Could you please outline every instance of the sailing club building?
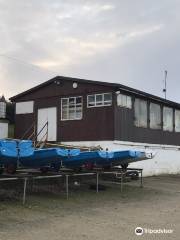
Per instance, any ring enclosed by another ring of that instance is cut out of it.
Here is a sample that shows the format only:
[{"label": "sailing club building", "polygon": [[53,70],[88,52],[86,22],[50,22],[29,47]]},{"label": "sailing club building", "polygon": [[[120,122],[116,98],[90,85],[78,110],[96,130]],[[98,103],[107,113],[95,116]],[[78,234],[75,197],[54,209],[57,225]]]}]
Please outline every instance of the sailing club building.
[{"label": "sailing club building", "polygon": [[[58,76],[15,96],[9,99],[16,104],[15,119],[15,138],[21,139],[22,137],[27,138],[26,133],[30,126],[34,124],[35,128],[31,130],[37,133],[41,130],[45,123],[48,122],[48,141],[65,143],[70,144],[91,146],[100,145],[105,148],[114,149],[130,149],[134,148],[139,149],[154,149],[157,153],[155,158],[151,160],[132,164],[131,166],[143,167],[146,175],[165,173],[180,173],[180,104],[119,84],[87,80],[67,77]],[[38,137],[40,141],[44,133],[44,129]]]}]

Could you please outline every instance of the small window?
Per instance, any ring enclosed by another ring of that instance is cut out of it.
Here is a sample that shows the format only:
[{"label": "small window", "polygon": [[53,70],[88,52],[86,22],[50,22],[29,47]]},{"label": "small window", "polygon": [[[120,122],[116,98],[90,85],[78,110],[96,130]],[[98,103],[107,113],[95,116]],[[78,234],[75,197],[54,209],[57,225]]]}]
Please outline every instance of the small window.
[{"label": "small window", "polygon": [[69,98],[62,98],[61,101],[61,120],[78,120],[82,119],[82,97],[71,97]]},{"label": "small window", "polygon": [[161,129],[161,109],[160,105],[152,103],[150,103],[150,128],[155,129]]},{"label": "small window", "polygon": [[168,107],[164,107],[163,110],[163,130],[172,132],[173,130],[173,109]]},{"label": "small window", "polygon": [[112,105],[112,94],[110,93],[104,93],[102,94],[98,94],[88,95],[87,98],[87,106],[88,108],[95,107],[110,106]]},{"label": "small window", "polygon": [[0,102],[0,118],[5,118],[6,116],[6,103],[4,102]]},{"label": "small window", "polygon": [[129,96],[122,94],[118,94],[117,97],[117,105],[123,107],[131,109],[132,107],[132,98]]},{"label": "small window", "polygon": [[135,99],[134,109],[135,115],[135,126],[140,127],[145,127],[146,129],[147,125],[147,102],[143,100],[139,99]]},{"label": "small window", "polygon": [[27,101],[23,102],[17,102],[16,105],[16,114],[26,114],[33,113],[34,109],[34,101]]},{"label": "small window", "polygon": [[175,130],[176,132],[180,132],[180,110],[175,110]]}]

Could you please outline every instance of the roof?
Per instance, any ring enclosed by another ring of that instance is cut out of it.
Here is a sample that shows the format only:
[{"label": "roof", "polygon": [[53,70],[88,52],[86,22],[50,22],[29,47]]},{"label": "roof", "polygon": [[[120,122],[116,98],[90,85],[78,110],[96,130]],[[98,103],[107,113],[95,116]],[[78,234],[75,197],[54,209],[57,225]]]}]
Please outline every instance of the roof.
[{"label": "roof", "polygon": [[101,81],[88,80],[79,78],[68,77],[62,76],[57,76],[36,86],[25,91],[10,98],[11,101],[15,101],[17,99],[35,91],[45,86],[47,86],[49,85],[55,81],[60,80],[72,81],[76,81],[80,83],[84,83],[95,84],[103,86],[108,86],[116,89],[116,91],[119,90],[123,90],[127,92],[131,93],[147,98],[164,103],[171,106],[180,108],[180,104],[154,95],[138,90],[118,83],[103,82]]},{"label": "roof", "polygon": [[3,94],[0,98],[0,102],[6,102],[4,95]]}]

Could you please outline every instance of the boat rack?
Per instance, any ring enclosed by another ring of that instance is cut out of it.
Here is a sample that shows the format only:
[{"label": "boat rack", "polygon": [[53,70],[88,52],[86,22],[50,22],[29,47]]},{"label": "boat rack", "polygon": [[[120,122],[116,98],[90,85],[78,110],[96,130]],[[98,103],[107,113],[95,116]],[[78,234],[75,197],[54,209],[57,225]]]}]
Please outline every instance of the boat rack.
[{"label": "boat rack", "polygon": [[116,177],[120,179],[120,190],[122,193],[123,189],[123,185],[125,177],[128,173],[136,171],[140,176],[140,187],[143,187],[143,169],[137,168],[128,168],[125,170],[121,168],[114,168],[107,171],[101,170],[91,171],[79,173],[72,172],[66,171],[62,171],[58,173],[53,173],[41,174],[40,172],[36,172],[32,171],[33,172],[27,172],[27,168],[25,172],[25,170],[21,170],[17,171],[17,174],[9,175],[11,174],[4,174],[0,175],[0,182],[23,180],[23,195],[22,200],[23,206],[26,202],[26,194],[27,186],[28,182],[32,181],[33,184],[33,180],[63,178],[65,179],[66,199],[70,198],[69,197],[69,180],[71,177],[94,176],[95,176],[96,180],[96,191],[98,194],[99,190],[99,178],[104,175],[112,174],[116,176]]}]

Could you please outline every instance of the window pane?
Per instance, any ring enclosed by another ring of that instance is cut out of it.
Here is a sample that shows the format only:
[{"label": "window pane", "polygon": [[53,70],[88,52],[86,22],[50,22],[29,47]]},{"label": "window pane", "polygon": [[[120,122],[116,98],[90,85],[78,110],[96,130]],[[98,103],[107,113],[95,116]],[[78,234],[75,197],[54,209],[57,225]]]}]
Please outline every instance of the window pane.
[{"label": "window pane", "polygon": [[175,110],[175,130],[176,132],[180,132],[180,110]]},{"label": "window pane", "polygon": [[72,98],[61,99],[62,103],[62,114],[61,119],[64,120],[77,120],[82,118],[82,97],[70,97]]},{"label": "window pane", "polygon": [[126,107],[126,99],[127,99],[125,95],[122,95],[122,106]]},{"label": "window pane", "polygon": [[147,102],[143,100],[137,99],[135,99],[135,126],[140,127],[147,127]]},{"label": "window pane", "polygon": [[173,109],[168,107],[164,107],[163,110],[163,130],[168,131],[173,131]]},{"label": "window pane", "polygon": [[104,106],[108,106],[112,105],[112,94],[110,93],[101,93],[103,94],[99,94],[89,95],[87,98],[87,102],[88,100],[87,105],[89,107]]},{"label": "window pane", "polygon": [[75,108],[71,109],[69,109],[69,119],[71,120],[76,119],[75,116]]},{"label": "window pane", "polygon": [[6,103],[2,102],[0,104],[0,118],[5,118],[6,116]]},{"label": "window pane", "polygon": [[82,102],[82,98],[81,97],[77,97],[76,100],[76,104],[81,104]]},{"label": "window pane", "polygon": [[119,94],[117,96],[117,104],[118,106],[122,106],[122,96],[123,95]]},{"label": "window pane", "polygon": [[91,95],[89,96],[88,97],[88,102],[95,102],[95,95]]},{"label": "window pane", "polygon": [[127,108],[132,108],[132,98],[129,96],[127,96],[127,106],[126,104]]},{"label": "window pane", "polygon": [[108,93],[105,93],[104,96],[104,101],[108,101],[111,102],[112,100],[112,94]]},{"label": "window pane", "polygon": [[88,105],[88,107],[95,107],[95,102],[89,102]]},{"label": "window pane", "polygon": [[150,103],[150,128],[155,129],[161,129],[161,109],[160,105],[152,103]]},{"label": "window pane", "polygon": [[62,119],[66,120],[67,118],[68,120],[68,111],[67,110],[69,109],[65,108],[67,109],[63,109],[62,112]]},{"label": "window pane", "polygon": [[96,105],[102,105],[103,103],[103,95],[102,94],[98,94],[97,96],[96,94]]},{"label": "window pane", "polygon": [[75,106],[75,102],[76,98],[69,98],[69,105],[73,106],[74,104]]},{"label": "window pane", "polygon": [[117,105],[122,107],[131,108],[132,108],[132,101],[131,97],[123,94],[118,94],[117,97]]},{"label": "window pane", "polygon": [[68,99],[62,99],[61,102],[62,100],[62,105],[67,105],[68,103]]},{"label": "window pane", "polygon": [[87,100],[88,102],[88,106],[91,106],[89,107],[94,106],[95,106],[95,95],[90,95],[90,97],[89,95]]},{"label": "window pane", "polygon": [[108,106],[112,105],[112,102],[111,101],[108,101],[104,102],[104,105],[107,105],[105,106],[110,105]]},{"label": "window pane", "polygon": [[82,110],[80,109],[79,108],[76,112],[76,119],[81,119],[82,117]]}]

